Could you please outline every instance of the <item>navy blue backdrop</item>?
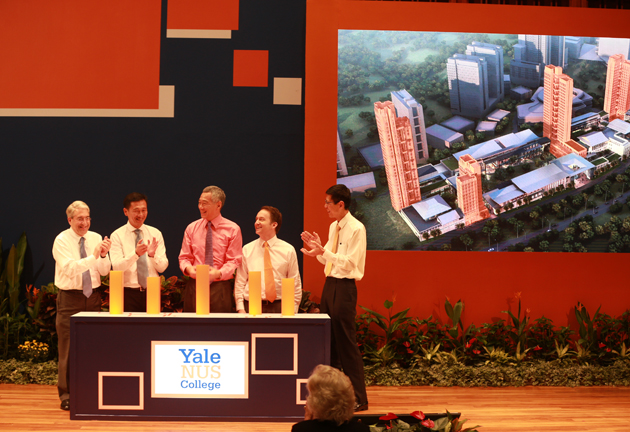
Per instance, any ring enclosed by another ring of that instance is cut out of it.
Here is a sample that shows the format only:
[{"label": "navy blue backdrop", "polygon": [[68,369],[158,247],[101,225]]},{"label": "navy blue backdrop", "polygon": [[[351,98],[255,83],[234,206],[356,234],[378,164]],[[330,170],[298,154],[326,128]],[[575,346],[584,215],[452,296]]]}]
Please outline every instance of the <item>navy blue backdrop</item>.
[{"label": "navy blue backdrop", "polygon": [[[108,236],[127,221],[122,211],[124,195],[133,191],[145,193],[149,199],[147,224],[157,227],[164,235],[169,261],[165,276],[180,275],[177,259],[185,226],[199,217],[197,202],[202,189],[209,185],[218,185],[225,190],[227,197],[223,215],[241,225],[244,243],[256,239],[252,223],[261,205],[277,206],[283,214],[284,222],[279,236],[299,249],[303,215],[304,105],[273,105],[273,77],[304,77],[306,4],[304,0],[241,0],[239,27],[228,40],[170,39],[165,38],[167,2],[163,0],[160,85],[175,85],[175,118],[20,118],[0,117],[0,234],[5,255],[24,230],[30,242],[23,281],[39,286],[54,281],[54,265],[51,250],[55,235],[69,227],[64,211],[73,200],[83,200],[91,207],[92,231]],[[269,87],[232,87],[233,50],[269,50]]]}]

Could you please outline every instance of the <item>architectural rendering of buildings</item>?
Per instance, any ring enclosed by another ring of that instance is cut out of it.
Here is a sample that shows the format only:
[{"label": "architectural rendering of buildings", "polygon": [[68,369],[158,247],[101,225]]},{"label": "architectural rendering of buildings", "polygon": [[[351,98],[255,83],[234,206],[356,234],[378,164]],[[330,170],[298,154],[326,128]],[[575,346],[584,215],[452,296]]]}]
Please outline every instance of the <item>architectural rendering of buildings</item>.
[{"label": "architectural rendering of buildings", "polygon": [[376,102],[373,107],[381,145],[384,165],[389,188],[392,206],[397,212],[421,200],[421,194],[419,184],[412,129],[409,119],[405,117],[397,117],[394,105],[391,101]]},{"label": "architectural rendering of buildings", "polygon": [[348,176],[348,171],[344,153],[343,148],[340,132],[338,127],[337,132],[337,176]]},{"label": "architectural rendering of buildings", "polygon": [[488,65],[487,60],[479,56],[456,54],[447,60],[447,77],[449,89],[451,113],[479,119],[484,117],[491,111],[494,106],[489,96]]},{"label": "architectural rendering of buildings", "polygon": [[550,151],[555,157],[559,158],[570,153],[576,153],[586,157],[586,149],[571,139],[571,127],[573,96],[573,80],[567,75],[562,73],[562,68],[558,66],[550,65],[545,66],[544,90],[543,123],[543,136],[550,139]]},{"label": "architectural rendering of buildings", "polygon": [[427,161],[429,156],[423,109],[423,107],[405,90],[391,92],[391,98],[397,113],[397,117],[407,117],[412,127],[412,135],[415,149],[416,159],[418,163],[423,163]]},{"label": "architectural rendering of buildings", "polygon": [[489,212],[484,203],[482,195],[482,189],[481,168],[477,161],[469,155],[464,155],[459,158],[459,175],[457,178],[457,198],[458,206],[464,214],[465,224],[467,226],[489,217]]},{"label": "architectural rendering of buildings", "polygon": [[[517,106],[517,117],[519,125],[526,123],[539,123],[543,121],[544,101],[544,87],[539,87],[531,97],[531,102]],[[593,106],[593,97],[582,90],[574,87],[571,111],[573,116],[578,116],[584,113],[589,113]]]},{"label": "architectural rendering of buildings", "polygon": [[609,115],[609,120],[611,121],[616,119],[625,120],[626,113],[630,107],[630,61],[626,60],[623,54],[616,54],[609,57],[606,81],[606,85],[604,103],[604,109]]}]

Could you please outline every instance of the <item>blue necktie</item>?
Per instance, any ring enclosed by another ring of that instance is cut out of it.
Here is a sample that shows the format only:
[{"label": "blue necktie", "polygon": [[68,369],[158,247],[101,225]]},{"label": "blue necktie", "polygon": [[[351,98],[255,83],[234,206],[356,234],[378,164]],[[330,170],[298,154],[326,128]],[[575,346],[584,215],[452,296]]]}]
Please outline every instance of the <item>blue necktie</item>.
[{"label": "blue necktie", "polygon": [[[137,262],[137,270],[138,282],[143,289],[146,289],[147,285],[148,271],[148,264],[147,253],[140,256]],[[139,241],[143,239],[143,235],[140,229],[135,230],[136,237],[135,241],[137,246]]]},{"label": "blue necktie", "polygon": [[[82,273],[82,287],[84,295],[88,298],[92,295],[92,284],[90,272],[91,271],[87,270]],[[81,236],[80,243],[80,254],[81,258],[86,258],[87,256],[85,248],[85,238]]]},{"label": "blue necktie", "polygon": [[206,243],[205,258],[205,264],[209,265],[209,266],[213,267],[213,235],[212,231],[211,222],[208,222],[207,227]]}]

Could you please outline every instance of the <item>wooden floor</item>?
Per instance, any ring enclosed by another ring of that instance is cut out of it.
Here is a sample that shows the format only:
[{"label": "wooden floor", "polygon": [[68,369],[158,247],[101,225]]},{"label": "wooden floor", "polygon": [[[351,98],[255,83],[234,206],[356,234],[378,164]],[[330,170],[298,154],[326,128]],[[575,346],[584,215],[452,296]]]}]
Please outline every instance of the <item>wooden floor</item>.
[{"label": "wooden floor", "polygon": [[[592,387],[570,388],[547,387],[497,388],[452,388],[414,387],[369,387],[368,392],[371,407],[367,413],[383,413],[390,412],[405,414],[417,410],[428,412],[460,411],[470,425],[482,425],[480,432],[549,431],[628,432],[630,428],[630,387]],[[3,384],[0,388],[0,431],[115,431],[119,432],[174,431],[287,432],[291,430],[291,423],[231,423],[209,422],[134,422],[70,421],[68,412],[60,410],[56,387],[35,385],[24,386]]]}]

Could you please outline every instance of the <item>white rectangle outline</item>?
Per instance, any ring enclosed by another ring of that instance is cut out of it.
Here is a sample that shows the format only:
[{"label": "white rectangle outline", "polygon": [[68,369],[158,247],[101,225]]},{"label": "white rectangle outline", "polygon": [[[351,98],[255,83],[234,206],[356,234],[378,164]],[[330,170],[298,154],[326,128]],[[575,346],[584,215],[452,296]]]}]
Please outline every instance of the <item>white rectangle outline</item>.
[{"label": "white rectangle outline", "polygon": [[[248,399],[249,390],[248,375],[248,354],[249,342],[221,341],[208,342],[206,341],[151,341],[151,398],[184,398],[188,399],[195,398],[233,399]],[[155,345],[178,345],[180,344],[213,345],[241,345],[245,347],[244,360],[244,394],[217,394],[213,395],[197,394],[191,395],[169,394],[161,394],[157,395],[155,392]]]},{"label": "white rectangle outline", "polygon": [[[251,375],[297,375],[298,371],[298,334],[274,334],[270,333],[258,334],[252,333],[251,337],[252,339],[252,364]],[[289,338],[294,340],[293,361],[293,370],[256,370],[256,338]]]},{"label": "white rectangle outline", "polygon": [[296,379],[296,405],[305,405],[306,403],[306,399],[301,399],[301,384],[307,383],[309,379]]},{"label": "white rectangle outline", "polygon": [[[98,372],[98,410],[144,410],[144,372]],[[103,376],[120,377],[139,377],[139,405],[103,405]]]}]

